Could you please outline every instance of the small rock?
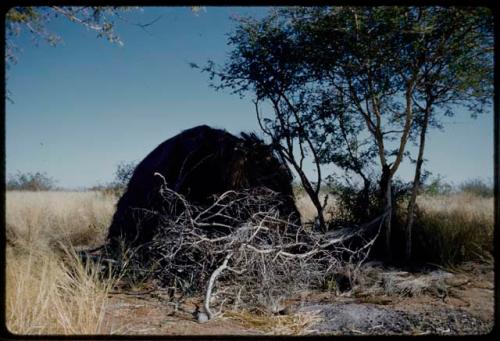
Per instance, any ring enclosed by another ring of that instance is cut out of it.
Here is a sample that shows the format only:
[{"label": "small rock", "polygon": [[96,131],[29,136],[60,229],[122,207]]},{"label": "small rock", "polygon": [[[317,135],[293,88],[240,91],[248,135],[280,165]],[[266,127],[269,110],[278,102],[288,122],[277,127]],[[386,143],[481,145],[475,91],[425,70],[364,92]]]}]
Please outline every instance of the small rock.
[{"label": "small rock", "polygon": [[197,317],[197,321],[200,323],[204,323],[208,321],[209,319],[207,314],[203,312],[198,312]]}]

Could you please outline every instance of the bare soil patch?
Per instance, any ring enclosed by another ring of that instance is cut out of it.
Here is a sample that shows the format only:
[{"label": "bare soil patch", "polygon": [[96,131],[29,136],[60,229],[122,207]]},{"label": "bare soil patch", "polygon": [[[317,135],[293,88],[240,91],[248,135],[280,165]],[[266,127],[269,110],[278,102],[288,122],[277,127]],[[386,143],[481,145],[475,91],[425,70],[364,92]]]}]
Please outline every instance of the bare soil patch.
[{"label": "bare soil patch", "polygon": [[146,335],[237,335],[262,334],[262,332],[255,330],[250,330],[239,323],[223,317],[208,321],[204,323],[199,323],[194,313],[196,309],[194,302],[201,302],[201,299],[192,299],[176,309],[152,294],[141,296],[122,294],[110,295],[109,305],[106,308],[106,323],[107,329],[103,333],[115,334]]}]

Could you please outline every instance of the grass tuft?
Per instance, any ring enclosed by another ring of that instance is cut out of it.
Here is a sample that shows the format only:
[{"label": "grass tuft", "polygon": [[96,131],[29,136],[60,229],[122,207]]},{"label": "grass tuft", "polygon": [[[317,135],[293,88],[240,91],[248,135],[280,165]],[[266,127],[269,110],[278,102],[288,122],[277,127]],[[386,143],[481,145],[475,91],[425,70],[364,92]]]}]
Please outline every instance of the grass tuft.
[{"label": "grass tuft", "polygon": [[33,334],[99,334],[104,327],[104,317],[107,294],[114,283],[113,279],[109,278],[103,281],[98,275],[99,264],[82,264],[73,250],[66,249],[66,257],[62,258],[45,250],[38,251],[33,249],[26,253],[18,253],[11,247],[7,247],[6,285],[6,326],[12,333],[24,335]]}]

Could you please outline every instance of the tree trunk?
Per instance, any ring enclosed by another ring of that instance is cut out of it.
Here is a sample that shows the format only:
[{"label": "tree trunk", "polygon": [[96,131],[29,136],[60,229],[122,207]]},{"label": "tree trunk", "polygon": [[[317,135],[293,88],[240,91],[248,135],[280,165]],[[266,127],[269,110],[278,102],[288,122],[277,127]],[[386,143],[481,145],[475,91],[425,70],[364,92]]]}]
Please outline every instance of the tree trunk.
[{"label": "tree trunk", "polygon": [[318,221],[319,227],[322,232],[327,232],[326,224],[323,213],[324,209],[320,201],[319,197],[319,193],[316,192],[311,183],[305,174],[303,170],[293,157],[293,153],[288,153],[285,147],[281,146],[279,142],[275,144],[278,146],[277,151],[283,161],[287,162],[288,161],[292,166],[298,174],[304,189],[310,198],[312,202],[315,207],[318,214]]},{"label": "tree trunk", "polygon": [[420,186],[421,170],[423,162],[423,157],[425,146],[426,131],[427,129],[430,112],[430,105],[428,105],[425,111],[420,134],[420,139],[418,156],[416,164],[415,173],[412,187],[412,191],[410,199],[408,204],[407,211],[406,233],[405,244],[405,260],[410,261],[412,254],[412,232],[414,221],[414,213],[416,205],[416,200]]},{"label": "tree trunk", "polygon": [[421,165],[423,160],[417,161],[415,174],[413,183],[411,196],[408,204],[407,213],[406,231],[405,246],[405,260],[408,261],[411,259],[412,253],[412,231],[414,220],[414,212],[416,204],[416,199],[420,185]]},{"label": "tree trunk", "polygon": [[360,207],[362,212],[360,212],[361,221],[364,221],[370,218],[370,188],[371,184],[369,180],[365,177],[363,177],[363,184],[364,182],[363,188],[361,191],[361,195],[359,199],[358,207]]},{"label": "tree trunk", "polygon": [[323,232],[327,232],[327,228],[323,213],[324,209],[323,206],[319,200],[318,196],[315,196],[315,195],[311,197],[318,200],[316,200],[313,201],[318,213],[318,222],[319,226],[322,231]]},{"label": "tree trunk", "polygon": [[302,169],[300,167],[295,161],[296,160],[291,159],[291,163],[292,165],[299,175],[302,184],[306,192],[310,198],[312,202],[315,207],[318,214],[318,221],[319,227],[322,232],[327,232],[326,222],[325,222],[323,213],[324,209],[319,198],[320,193],[315,190]]},{"label": "tree trunk", "polygon": [[320,201],[319,196],[310,184],[308,180],[303,173],[302,170],[298,170],[296,169],[299,173],[303,187],[306,192],[311,200],[313,204],[316,209],[318,216],[318,220],[319,227],[322,232],[327,232],[326,222],[325,222],[323,213],[324,209]]},{"label": "tree trunk", "polygon": [[383,207],[383,211],[387,213],[384,224],[385,234],[385,252],[387,260],[392,260],[393,251],[392,248],[391,238],[392,230],[391,232],[392,212],[392,177],[390,168],[388,165],[384,165],[383,167],[380,185]]}]

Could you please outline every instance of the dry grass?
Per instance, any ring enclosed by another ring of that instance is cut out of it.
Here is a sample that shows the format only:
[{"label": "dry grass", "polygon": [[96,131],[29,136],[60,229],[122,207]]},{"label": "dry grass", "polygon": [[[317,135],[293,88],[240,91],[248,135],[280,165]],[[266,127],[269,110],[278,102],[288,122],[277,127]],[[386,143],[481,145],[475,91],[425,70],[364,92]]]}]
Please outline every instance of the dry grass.
[{"label": "dry grass", "polygon": [[[304,223],[313,221],[317,215],[317,211],[308,195],[304,192],[296,192],[296,206],[301,216],[301,222]],[[327,205],[324,211],[325,220],[328,221],[332,219],[332,212],[334,212],[335,202],[336,198],[329,194]],[[320,200],[322,204],[325,199],[326,194],[320,194]]]},{"label": "dry grass", "polygon": [[34,247],[42,247],[59,242],[76,246],[91,247],[103,242],[108,227],[113,213],[116,198],[111,196],[105,196],[98,192],[33,192],[7,191],[6,196],[6,224],[9,241],[30,250]]},{"label": "dry grass", "polygon": [[247,328],[255,329],[264,331],[266,334],[277,335],[304,335],[312,333],[314,330],[311,329],[312,326],[318,323],[321,319],[319,312],[300,312],[295,314],[285,315],[259,315],[246,311],[229,311],[224,313],[224,317],[226,317],[237,321]]},{"label": "dry grass", "polygon": [[102,241],[113,211],[114,198],[102,196],[95,192],[6,192],[6,216],[8,245],[6,251],[6,326],[13,334],[98,334],[105,328],[104,313],[108,290],[112,287],[114,280],[110,278],[101,279],[98,275],[98,265],[83,265],[76,256],[73,245],[92,246]]},{"label": "dry grass", "polygon": [[7,247],[6,287],[6,326],[13,334],[99,334],[104,327],[104,314],[108,291],[112,286],[114,281],[110,278],[103,281],[98,278],[97,266],[83,266],[77,259],[75,254],[69,253],[66,261],[47,251],[37,252],[33,250],[26,254],[18,255],[12,247]]},{"label": "dry grass", "polygon": [[478,196],[468,193],[457,193],[457,194],[434,196],[421,195],[418,199],[418,204],[420,208],[429,213],[443,213],[451,215],[461,212],[461,218],[470,221],[478,219],[481,220],[493,220],[493,197],[487,198]]},{"label": "dry grass", "polygon": [[[448,266],[466,261],[480,261],[491,262],[493,250],[494,208],[492,197],[483,197],[470,193],[464,192],[455,194],[434,196],[428,195],[418,196],[417,203],[420,209],[420,213],[415,222],[414,233],[414,253],[419,260],[436,263],[441,265]],[[302,216],[302,222],[312,221],[316,215],[316,211],[309,198],[304,192],[297,194],[297,207]],[[335,212],[335,198],[330,196],[325,216],[327,221],[332,218],[332,212]],[[405,223],[404,211],[400,218]],[[407,209],[404,202],[402,208]]]},{"label": "dry grass", "polygon": [[421,213],[416,223],[415,251],[420,252],[423,259],[447,266],[465,261],[491,261],[493,249],[493,239],[494,221],[493,198],[485,198],[466,193],[460,193],[447,196],[420,196],[417,203],[421,209]]}]

